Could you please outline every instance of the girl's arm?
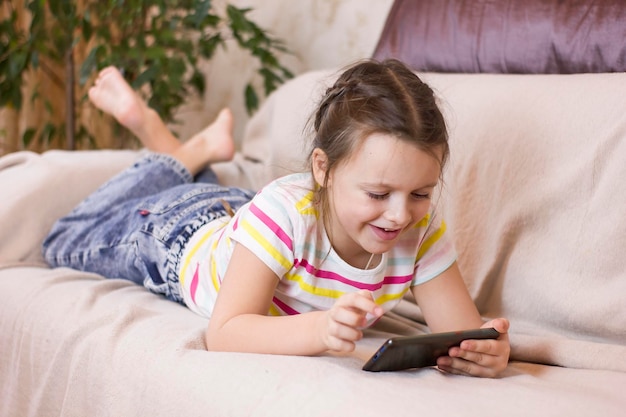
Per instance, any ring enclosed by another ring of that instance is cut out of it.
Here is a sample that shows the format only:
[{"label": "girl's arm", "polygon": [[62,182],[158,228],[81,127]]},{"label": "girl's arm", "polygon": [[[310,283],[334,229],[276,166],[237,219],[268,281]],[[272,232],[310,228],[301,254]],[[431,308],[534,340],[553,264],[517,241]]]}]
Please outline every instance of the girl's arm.
[{"label": "girl's arm", "polygon": [[382,314],[382,308],[376,305],[368,292],[360,292],[346,295],[340,298],[330,310],[307,313],[291,316],[272,317],[267,316],[279,278],[256,256],[244,246],[237,244],[235,248],[219,293],[206,334],[207,350],[249,352],[279,354],[310,355],[318,354],[328,350],[343,351],[350,351],[354,349],[354,342],[362,338],[362,328],[366,321],[365,314],[370,313],[377,317]]},{"label": "girl's arm", "polygon": [[439,276],[423,284],[412,287],[412,291],[418,304],[431,331],[438,332],[452,331],[483,327],[493,327],[502,334],[495,340],[469,340],[462,342],[461,346],[450,349],[449,356],[439,358],[437,363],[439,368],[451,373],[479,376],[494,377],[506,368],[510,352],[510,346],[507,332],[509,325],[508,320],[501,318],[484,323],[468,292],[456,262]]}]

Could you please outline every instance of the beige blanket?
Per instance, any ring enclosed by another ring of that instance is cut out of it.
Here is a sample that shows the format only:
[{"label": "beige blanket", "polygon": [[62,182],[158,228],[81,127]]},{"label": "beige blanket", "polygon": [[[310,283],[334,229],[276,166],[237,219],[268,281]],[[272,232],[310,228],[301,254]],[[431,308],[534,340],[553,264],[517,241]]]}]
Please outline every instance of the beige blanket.
[{"label": "beige blanket", "polygon": [[[0,416],[79,415],[401,415],[425,413],[440,415],[521,415],[621,416],[626,405],[626,264],[622,253],[626,245],[626,116],[626,74],[559,76],[468,75],[423,74],[440,95],[450,124],[452,155],[441,202],[457,239],[461,269],[484,317],[505,315],[512,320],[513,361],[502,380],[485,380],[444,375],[433,369],[375,375],[359,370],[366,359],[389,333],[408,334],[424,331],[418,307],[406,300],[360,343],[356,352],[345,357],[325,356],[312,358],[205,352],[201,338],[207,321],[128,282],[63,269],[51,270],[43,266],[39,247],[52,222],[107,178],[132,162],[138,154],[124,151],[20,153],[0,158]],[[236,162],[217,167],[223,181],[253,187],[278,174],[299,168],[307,148],[298,139],[308,110],[330,72],[303,75],[279,90],[252,120]]]},{"label": "beige blanket", "polygon": [[461,266],[473,296],[484,316],[508,316],[512,320],[516,357],[520,359],[576,367],[626,370],[626,218],[626,74],[584,74],[564,76],[427,76],[436,86],[445,100],[452,131],[452,155],[445,192],[447,216],[456,234]]},{"label": "beige blanket", "polygon": [[[485,317],[508,316],[512,322],[514,357],[523,360],[572,367],[626,370],[626,222],[626,74],[530,75],[475,75],[426,73],[421,76],[438,94],[450,128],[451,158],[446,175],[441,204],[445,206],[447,219],[456,236],[460,265],[472,294]],[[334,71],[321,71],[304,75],[282,88],[252,121],[244,143],[245,159],[268,161],[262,173],[257,166],[255,178],[261,181],[302,167],[308,148],[297,140],[302,131],[302,125],[323,90],[334,77]],[[271,147],[263,146],[268,136],[275,145]],[[253,171],[245,166],[237,172]]]}]

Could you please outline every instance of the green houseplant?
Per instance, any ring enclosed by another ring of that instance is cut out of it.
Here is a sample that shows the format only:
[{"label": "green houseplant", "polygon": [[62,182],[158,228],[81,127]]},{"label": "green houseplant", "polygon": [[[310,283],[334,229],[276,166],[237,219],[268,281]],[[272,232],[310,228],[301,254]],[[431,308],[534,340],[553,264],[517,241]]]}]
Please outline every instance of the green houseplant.
[{"label": "green houseplant", "polygon": [[[43,101],[48,112],[55,111],[36,90],[30,97],[24,97],[22,85],[28,69],[39,68],[65,91],[65,121],[26,129],[21,138],[23,147],[35,138],[44,142],[55,136],[63,138],[67,148],[74,149],[77,142],[93,142],[92,134],[82,124],[76,114],[78,110],[77,102],[85,97],[77,97],[76,88],[88,82],[99,69],[112,64],[121,68],[127,81],[136,89],[140,89],[150,105],[167,121],[172,121],[176,110],[191,93],[203,94],[205,88],[203,75],[198,68],[202,60],[210,60],[217,49],[233,45],[247,51],[257,59],[259,83],[265,96],[293,74],[279,60],[280,53],[286,51],[281,41],[271,36],[247,16],[250,9],[242,9],[227,3],[218,7],[208,0],[23,0],[23,7],[17,7],[12,0],[0,6],[4,8],[0,28],[0,107],[9,106],[19,110],[26,99]],[[259,103],[259,89],[250,81],[244,91],[247,110],[252,113]],[[19,26],[20,13],[28,13],[31,21],[27,29]],[[64,68],[65,77],[60,77],[48,68],[51,63]],[[85,52],[79,60],[75,51],[80,44]]]}]

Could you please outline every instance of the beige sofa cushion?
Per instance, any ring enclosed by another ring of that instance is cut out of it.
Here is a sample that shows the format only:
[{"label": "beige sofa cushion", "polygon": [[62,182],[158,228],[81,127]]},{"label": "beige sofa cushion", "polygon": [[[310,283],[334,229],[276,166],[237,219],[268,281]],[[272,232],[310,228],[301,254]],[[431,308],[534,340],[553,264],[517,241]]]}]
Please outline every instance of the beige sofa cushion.
[{"label": "beige sofa cushion", "polygon": [[15,262],[45,263],[41,254],[41,244],[56,219],[68,213],[73,207],[112,175],[131,163],[136,157],[136,153],[131,151],[92,151],[80,152],[50,151],[43,154],[37,154],[30,152],[21,152],[7,155],[0,159],[0,188],[3,202],[0,206],[0,265]]}]

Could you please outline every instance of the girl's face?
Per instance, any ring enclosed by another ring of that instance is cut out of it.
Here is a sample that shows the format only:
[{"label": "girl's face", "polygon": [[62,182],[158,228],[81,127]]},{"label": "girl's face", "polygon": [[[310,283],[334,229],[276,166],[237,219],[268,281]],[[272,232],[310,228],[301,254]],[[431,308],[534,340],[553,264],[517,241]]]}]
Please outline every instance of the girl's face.
[{"label": "girl's face", "polygon": [[[434,157],[411,144],[386,134],[373,134],[363,140],[362,144],[351,157],[337,165],[330,173],[327,186],[330,214],[328,218],[327,231],[336,252],[347,262],[356,267],[363,268],[371,254],[379,254],[389,251],[398,241],[400,235],[421,220],[427,213],[430,207],[432,194],[440,175],[440,164]],[[313,171],[316,181],[323,187],[326,163],[326,156],[323,151],[316,149],[313,154]]]}]

